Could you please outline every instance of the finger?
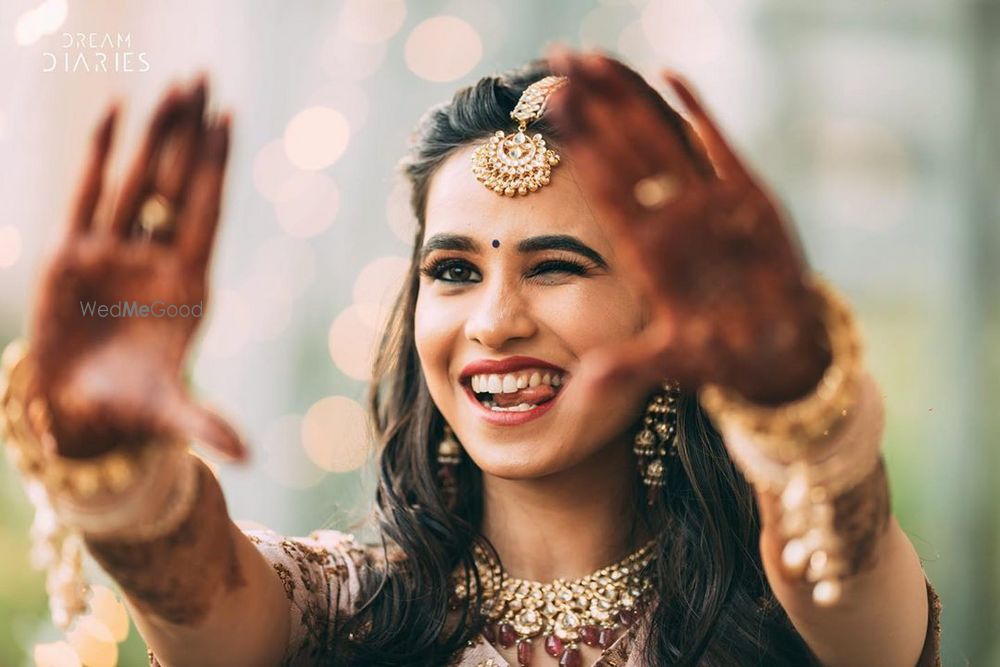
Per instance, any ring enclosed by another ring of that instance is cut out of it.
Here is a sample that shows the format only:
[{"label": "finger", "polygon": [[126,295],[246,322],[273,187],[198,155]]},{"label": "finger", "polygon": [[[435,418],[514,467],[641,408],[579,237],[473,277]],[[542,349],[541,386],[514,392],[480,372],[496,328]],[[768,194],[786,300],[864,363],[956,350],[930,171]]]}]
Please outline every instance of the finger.
[{"label": "finger", "polygon": [[634,195],[632,181],[626,181],[607,158],[593,143],[583,139],[571,139],[564,142],[568,153],[568,165],[582,191],[596,208],[599,219],[613,227],[615,232],[624,233],[623,227],[630,221],[637,221],[642,213],[639,204]]},{"label": "finger", "polygon": [[225,113],[216,123],[208,128],[201,146],[201,153],[195,166],[190,189],[181,212],[184,223],[179,230],[178,246],[182,257],[193,266],[203,270],[209,262],[219,219],[225,172],[228,155],[231,117]]},{"label": "finger", "polygon": [[713,120],[691,88],[675,73],[667,71],[663,75],[668,84],[672,87],[691,116],[695,127],[720,177],[727,179],[749,180],[749,173],[724,136],[717,123]]},{"label": "finger", "polygon": [[629,146],[629,151],[639,156],[647,165],[645,176],[666,170],[686,181],[694,180],[698,175],[693,159],[693,153],[685,144],[682,119],[642,77],[618,61],[598,54],[588,54],[582,58],[577,76],[585,81],[587,86],[597,91],[616,119],[615,130]]},{"label": "finger", "polygon": [[579,139],[588,142],[599,154],[603,154],[603,160],[613,165],[620,178],[634,182],[653,172],[656,168],[644,153],[635,149],[622,127],[622,120],[615,105],[611,102],[583,77],[576,74],[580,68],[575,62],[571,67],[570,81],[560,108],[567,121],[569,133]]},{"label": "finger", "polygon": [[154,190],[162,195],[175,206],[175,210],[179,208],[191,179],[192,168],[198,155],[199,146],[204,130],[203,118],[207,93],[207,82],[204,76],[200,76],[195,82],[191,90],[189,103],[164,145],[162,155],[158,161],[154,178]]},{"label": "finger", "polygon": [[618,349],[606,351],[595,363],[596,373],[607,386],[617,383],[632,382],[642,385],[652,385],[666,378],[677,381],[684,390],[696,390],[703,382],[715,380],[717,373],[717,365],[713,356],[713,337],[709,323],[661,316],[654,320],[638,334],[626,343],[614,346]]},{"label": "finger", "polygon": [[110,222],[109,231],[120,236],[127,236],[131,230],[131,226],[137,215],[150,186],[150,180],[156,165],[156,159],[171,128],[185,107],[188,97],[177,85],[171,85],[156,109],[150,122],[141,147],[123,185],[115,212]]},{"label": "finger", "polygon": [[69,234],[84,232],[91,228],[102,193],[107,160],[111,148],[119,110],[119,105],[115,101],[108,108],[94,133],[89,158],[71,208]]},{"label": "finger", "polygon": [[165,411],[167,423],[163,426],[171,435],[184,440],[192,440],[196,443],[216,452],[232,462],[246,462],[248,458],[248,450],[243,439],[228,422],[215,412],[204,406],[195,403],[185,394],[183,389],[178,387],[174,395],[166,401],[167,410]]}]

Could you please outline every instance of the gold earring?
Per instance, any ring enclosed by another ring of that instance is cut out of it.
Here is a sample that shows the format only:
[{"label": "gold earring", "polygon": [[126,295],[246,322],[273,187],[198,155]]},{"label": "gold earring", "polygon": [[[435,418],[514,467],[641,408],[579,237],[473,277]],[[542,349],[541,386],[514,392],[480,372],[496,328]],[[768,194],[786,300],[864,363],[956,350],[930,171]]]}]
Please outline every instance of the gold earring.
[{"label": "gold earring", "polygon": [[438,470],[437,477],[448,508],[453,510],[457,499],[457,478],[456,474],[457,466],[461,461],[462,447],[455,437],[449,425],[445,424],[443,437],[438,446],[437,453]]},{"label": "gold earring", "polygon": [[676,382],[668,380],[662,383],[660,392],[655,395],[648,404],[643,418],[643,425],[635,437],[634,452],[638,458],[639,471],[643,482],[647,489],[647,502],[652,504],[658,491],[664,484],[666,457],[676,456],[677,406],[680,393],[679,386]]}]

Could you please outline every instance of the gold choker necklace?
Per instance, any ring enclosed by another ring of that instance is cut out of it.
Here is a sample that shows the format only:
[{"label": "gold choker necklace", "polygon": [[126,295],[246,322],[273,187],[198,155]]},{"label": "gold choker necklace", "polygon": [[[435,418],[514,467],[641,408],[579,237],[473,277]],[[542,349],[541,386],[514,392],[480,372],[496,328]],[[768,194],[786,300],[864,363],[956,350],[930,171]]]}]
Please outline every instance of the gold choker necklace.
[{"label": "gold choker necklace", "polygon": [[[535,639],[540,638],[545,653],[558,660],[561,667],[579,667],[581,663],[580,644],[606,649],[634,624],[654,583],[646,571],[653,558],[652,541],[619,561],[582,578],[570,581],[558,579],[549,584],[513,578],[478,545],[474,551],[479,576],[484,588],[482,614],[487,620],[482,636],[506,649],[516,645],[518,665],[524,667],[532,664]],[[470,596],[461,574],[456,572],[455,591],[456,604]]]}]

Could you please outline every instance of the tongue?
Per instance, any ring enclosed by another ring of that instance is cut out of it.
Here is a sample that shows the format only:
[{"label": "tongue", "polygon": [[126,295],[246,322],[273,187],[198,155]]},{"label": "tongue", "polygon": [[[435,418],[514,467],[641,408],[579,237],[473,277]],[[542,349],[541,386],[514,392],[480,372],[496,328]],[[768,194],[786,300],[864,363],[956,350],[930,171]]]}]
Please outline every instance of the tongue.
[{"label": "tongue", "polygon": [[521,403],[540,404],[552,399],[556,394],[555,388],[550,385],[542,383],[534,387],[530,387],[519,390],[513,393],[496,393],[492,395],[494,402],[501,407],[508,407],[515,406]]}]

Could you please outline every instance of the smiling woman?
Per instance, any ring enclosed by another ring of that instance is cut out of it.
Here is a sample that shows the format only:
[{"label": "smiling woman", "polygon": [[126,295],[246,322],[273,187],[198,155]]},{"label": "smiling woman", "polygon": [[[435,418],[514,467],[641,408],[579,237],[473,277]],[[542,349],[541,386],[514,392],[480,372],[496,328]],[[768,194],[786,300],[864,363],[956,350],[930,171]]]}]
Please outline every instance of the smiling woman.
[{"label": "smiling woman", "polygon": [[[228,120],[204,126],[205,82],[166,96],[120,205],[110,220],[92,226],[116,113],[101,125],[72,224],[43,281],[29,354],[14,362],[3,403],[24,469],[46,485],[62,520],[84,533],[89,550],[125,589],[145,640],[162,664],[273,664],[525,666],[937,665],[937,601],[907,537],[891,516],[881,452],[882,405],[878,388],[864,370],[856,326],[846,303],[810,273],[783,216],[726,142],[686,83],[667,75],[694,124],[689,124],[631,69],[605,56],[554,52],[549,59],[482,80],[426,114],[402,170],[410,182],[417,227],[408,277],[379,346],[369,401],[379,441],[376,519],[383,543],[365,546],[334,530],[295,540],[233,525],[215,476],[174,442],[193,437],[237,459],[246,451],[237,432],[186,394],[178,374],[195,322],[70,321],[72,300],[82,292],[107,300],[202,297],[228,143]],[[166,141],[177,141],[186,169],[151,169]],[[145,232],[144,201],[161,200],[158,233]],[[198,276],[197,289],[180,295],[180,272]]]}]

